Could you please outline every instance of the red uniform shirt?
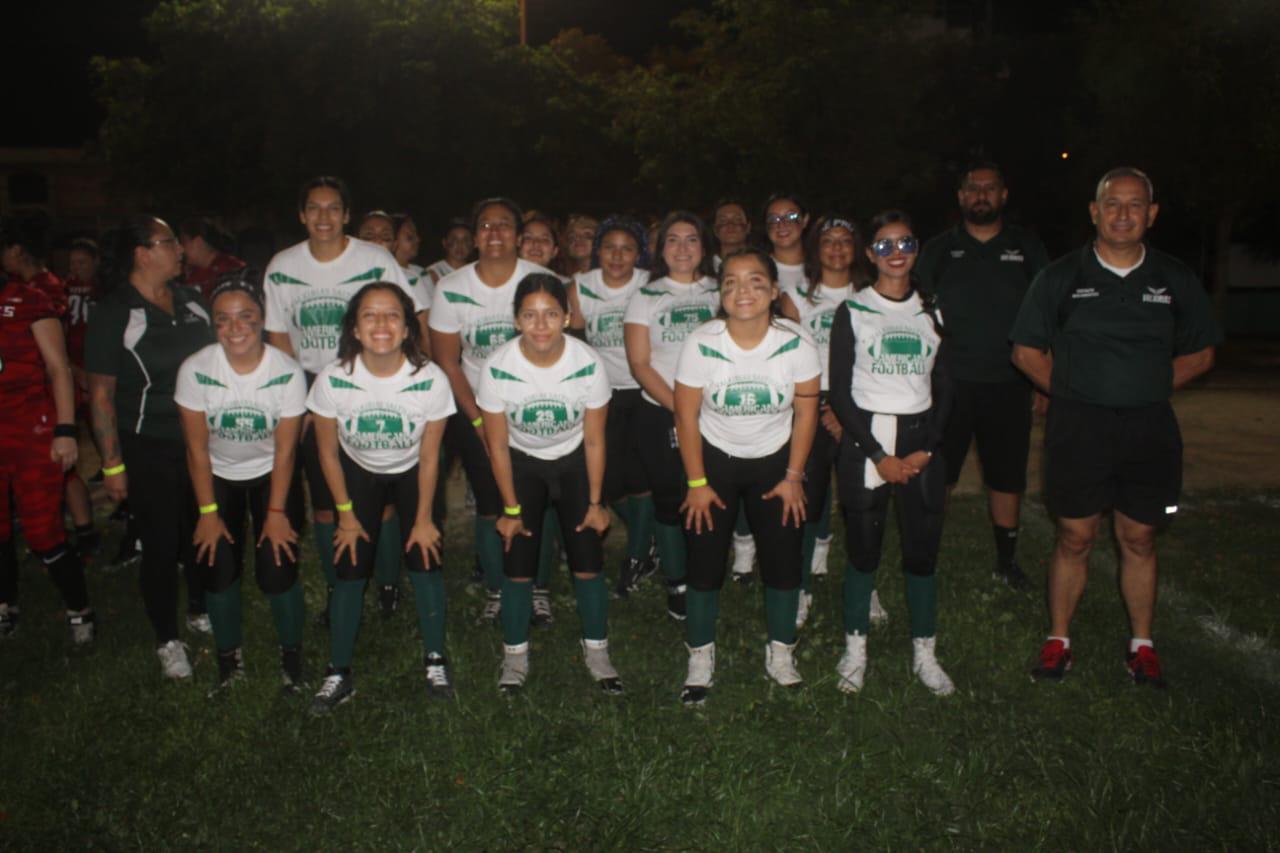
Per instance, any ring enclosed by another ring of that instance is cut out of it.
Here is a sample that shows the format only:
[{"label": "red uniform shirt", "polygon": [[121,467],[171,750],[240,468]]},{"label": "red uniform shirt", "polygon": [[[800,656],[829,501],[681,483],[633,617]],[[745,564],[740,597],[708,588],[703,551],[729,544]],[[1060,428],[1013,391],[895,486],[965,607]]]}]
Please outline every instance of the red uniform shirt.
[{"label": "red uniform shirt", "polygon": [[91,308],[98,295],[98,283],[96,279],[86,282],[70,276],[65,282],[67,309],[64,319],[64,327],[66,334],[66,345],[70,362],[76,366],[82,366],[84,359],[84,344]]},{"label": "red uniform shirt", "polygon": [[221,276],[227,273],[242,269],[247,265],[239,258],[226,254],[219,253],[207,267],[187,266],[184,284],[189,287],[198,288],[203,298],[207,302],[214,285]]},{"label": "red uniform shirt", "polygon": [[47,318],[61,319],[65,311],[62,283],[52,274],[42,273],[30,281],[9,280],[0,291],[0,409],[5,412],[5,419],[26,424],[45,418],[52,422],[53,402],[47,379],[46,367],[31,329],[34,323]]}]

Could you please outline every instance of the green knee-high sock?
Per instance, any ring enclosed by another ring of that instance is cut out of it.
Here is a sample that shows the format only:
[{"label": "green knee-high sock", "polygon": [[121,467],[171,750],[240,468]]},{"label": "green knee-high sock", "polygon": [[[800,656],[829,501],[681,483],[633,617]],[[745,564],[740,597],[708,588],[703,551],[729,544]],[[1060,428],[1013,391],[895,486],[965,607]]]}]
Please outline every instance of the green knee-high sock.
[{"label": "green knee-high sock", "polygon": [[327,585],[331,588],[335,587],[337,582],[336,573],[334,567],[334,548],[333,541],[336,530],[336,522],[323,522],[315,521],[313,525],[313,534],[319,563]]},{"label": "green knee-high sock", "polygon": [[230,586],[221,592],[206,592],[207,609],[214,635],[216,648],[220,651],[227,651],[242,646],[242,625],[241,582],[238,577]]},{"label": "green knee-high sock", "polygon": [[424,647],[427,654],[444,655],[446,622],[446,595],[442,571],[437,570],[426,572],[408,572],[415,596],[415,606]]},{"label": "green knee-high sock", "polygon": [[746,516],[745,509],[740,507],[735,524],[735,534],[739,536],[747,536],[751,534],[751,530]]},{"label": "green knee-high sock", "polygon": [[686,572],[686,545],[682,529],[677,525],[669,525],[655,522],[655,533],[662,572],[667,579],[673,581],[679,581],[684,579]]},{"label": "green knee-high sock", "polygon": [[528,640],[532,610],[533,582],[518,582],[504,577],[501,588],[501,612],[500,617],[503,630],[504,643],[512,646],[522,644]]},{"label": "green knee-high sock", "polygon": [[538,588],[544,589],[548,588],[551,575],[557,561],[560,530],[560,521],[557,510],[553,507],[548,507],[544,514],[541,535],[539,559],[535,584]]},{"label": "green knee-high sock", "polygon": [[574,578],[574,586],[579,616],[582,624],[582,637],[588,640],[603,640],[607,638],[607,623],[608,593],[603,575],[598,574],[588,579]]},{"label": "green knee-high sock", "polygon": [[385,586],[395,586],[398,582],[402,560],[401,545],[401,525],[397,514],[382,521],[379,531],[375,555],[375,577],[378,584]]},{"label": "green knee-high sock", "polygon": [[297,646],[302,642],[305,613],[304,597],[302,584],[299,579],[289,590],[269,597],[270,606],[280,645],[292,647]]},{"label": "green knee-high sock", "polygon": [[844,627],[846,634],[858,633],[865,636],[869,633],[870,621],[870,606],[871,596],[875,588],[875,573],[858,572],[851,564],[847,564],[844,576],[843,603]]},{"label": "green knee-high sock", "polygon": [[610,508],[622,521],[629,535],[634,524],[634,520],[632,512],[632,506],[627,498],[623,498],[609,504]]},{"label": "green knee-high sock", "polygon": [[687,616],[686,623],[686,641],[689,646],[695,648],[703,646],[715,641],[719,609],[720,590],[700,591],[691,588],[687,590],[686,603]]},{"label": "green knee-high sock", "polygon": [[767,630],[769,640],[790,645],[796,643],[796,620],[800,589],[782,590],[770,587],[765,592],[765,603]]},{"label": "green knee-high sock", "polygon": [[502,541],[496,530],[496,520],[477,517],[474,524],[476,550],[484,577],[485,586],[491,591],[499,591],[503,582],[503,550]]},{"label": "green knee-high sock", "polygon": [[345,669],[351,666],[361,618],[361,608],[366,580],[340,581],[335,585],[330,605],[331,665],[337,669]]},{"label": "green knee-high sock", "polygon": [[806,522],[803,526],[802,539],[802,552],[801,556],[802,566],[802,589],[806,592],[810,592],[811,586],[812,560],[819,528],[819,524]]},{"label": "green knee-high sock", "polygon": [[931,637],[936,635],[936,618],[937,612],[936,589],[936,575],[921,576],[907,573],[906,578],[906,596],[908,605],[911,634],[912,638]]},{"label": "green knee-high sock", "polygon": [[654,537],[655,517],[655,506],[651,495],[627,497],[626,502],[630,506],[631,520],[628,527],[627,555],[630,559],[643,560],[649,555],[650,540]]}]

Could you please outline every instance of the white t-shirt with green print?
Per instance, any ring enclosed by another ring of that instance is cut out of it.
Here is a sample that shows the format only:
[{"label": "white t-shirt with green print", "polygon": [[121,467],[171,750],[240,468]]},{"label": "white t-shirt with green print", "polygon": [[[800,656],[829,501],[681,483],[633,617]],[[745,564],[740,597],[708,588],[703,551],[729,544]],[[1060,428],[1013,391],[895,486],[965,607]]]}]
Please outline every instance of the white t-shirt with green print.
[{"label": "white t-shirt with green print", "polygon": [[231,366],[221,345],[216,343],[207,346],[188,357],[180,367],[175,381],[174,400],[182,408],[203,414],[208,430],[208,449],[214,475],[225,480],[238,481],[253,480],[270,472],[274,466],[275,430],[281,419],[305,414],[307,389],[301,365],[281,351],[267,344],[259,365],[249,374],[238,374]]},{"label": "white t-shirt with green print", "polygon": [[[650,364],[670,387],[674,387],[677,363],[684,341],[694,330],[714,317],[719,309],[720,292],[714,279],[707,277],[691,284],[677,283],[665,277],[643,285],[631,299],[624,317],[624,323],[648,326],[650,346]],[[646,391],[642,396],[651,403],[657,403]]]},{"label": "white t-shirt with green print", "polygon": [[429,310],[432,306],[434,287],[434,282],[421,265],[411,263],[402,269],[410,288],[414,293],[419,310]]},{"label": "white t-shirt with green print", "polygon": [[348,238],[348,245],[339,257],[327,262],[316,261],[306,240],[276,254],[267,267],[264,279],[265,313],[265,329],[269,332],[287,332],[297,359],[309,373],[317,373],[336,358],[342,320],[350,300],[360,288],[372,282],[385,281],[403,288],[413,299],[415,313],[429,308],[409,285],[403,271],[392,255],[383,247],[355,238]]},{"label": "white t-shirt with green print", "polygon": [[534,366],[521,351],[519,337],[503,345],[486,361],[476,393],[477,404],[484,412],[505,413],[510,446],[538,459],[553,460],[570,454],[582,444],[585,410],[600,408],[608,404],[612,393],[603,360],[592,348],[573,337],[564,336],[565,348],[557,362],[549,367]]},{"label": "white t-shirt with green print", "polygon": [[427,423],[445,419],[457,411],[447,377],[437,365],[429,362],[417,370],[406,360],[395,375],[379,378],[368,371],[359,355],[349,371],[337,362],[330,364],[316,379],[307,398],[307,408],[318,416],[336,419],[340,445],[344,452],[365,470],[377,474],[397,474],[409,470],[418,462],[421,444]]},{"label": "white t-shirt with green print", "polygon": [[829,390],[829,350],[831,329],[835,314],[839,307],[853,292],[851,284],[838,288],[831,288],[821,284],[817,285],[813,301],[809,299],[810,289],[807,284],[782,288],[782,292],[789,297],[799,312],[801,328],[808,334],[818,349],[822,372],[821,391]]},{"label": "white t-shirt with green print", "polygon": [[714,320],[694,331],[683,344],[675,380],[688,387],[703,389],[699,424],[702,435],[714,446],[731,456],[754,459],[769,456],[785,445],[791,437],[795,385],[821,375],[817,348],[792,321],[774,320],[761,342],[749,350],[741,349],[732,339],[723,320]]},{"label": "white t-shirt with green print", "polygon": [[604,283],[602,271],[598,268],[575,276],[579,305],[584,317],[587,342],[595,349],[604,362],[611,387],[615,389],[634,389],[639,385],[631,374],[625,351],[624,317],[631,298],[649,280],[648,271],[635,269],[630,281],[623,287],[613,288]]}]

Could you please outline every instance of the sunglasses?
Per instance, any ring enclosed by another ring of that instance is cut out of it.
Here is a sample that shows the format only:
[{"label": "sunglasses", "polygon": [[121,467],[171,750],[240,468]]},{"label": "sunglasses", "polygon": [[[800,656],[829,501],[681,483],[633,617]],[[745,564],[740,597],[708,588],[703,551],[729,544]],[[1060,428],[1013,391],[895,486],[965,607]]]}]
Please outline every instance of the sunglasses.
[{"label": "sunglasses", "polygon": [[891,256],[896,248],[902,254],[914,254],[918,251],[919,243],[915,236],[905,236],[896,239],[882,238],[871,243],[870,248],[877,256],[884,258]]},{"label": "sunglasses", "polygon": [[793,224],[798,224],[803,217],[801,213],[797,211],[792,211],[785,214],[779,214],[769,215],[764,218],[768,226],[775,226],[785,222]]}]

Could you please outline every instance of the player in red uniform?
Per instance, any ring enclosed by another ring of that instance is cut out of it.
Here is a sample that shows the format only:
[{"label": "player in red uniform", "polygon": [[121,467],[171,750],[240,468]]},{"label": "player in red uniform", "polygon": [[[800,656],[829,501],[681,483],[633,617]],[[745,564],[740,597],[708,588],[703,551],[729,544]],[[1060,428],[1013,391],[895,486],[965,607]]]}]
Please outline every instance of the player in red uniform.
[{"label": "player in red uniform", "polygon": [[16,630],[18,569],[11,516],[16,510],[28,546],[43,562],[64,601],[74,643],[87,645],[94,637],[94,616],[89,607],[83,565],[67,546],[62,519],[63,474],[76,462],[78,448],[74,418],[74,392],[60,316],[65,312],[62,283],[45,267],[46,245],[42,229],[24,225],[10,225],[1,238],[3,270],[11,277],[0,289],[0,409],[6,413],[0,421],[0,638]]},{"label": "player in red uniform", "polygon": [[179,224],[179,237],[184,257],[184,285],[200,290],[201,295],[207,303],[214,286],[223,275],[245,268],[246,263],[230,253],[235,239],[223,230],[214,220],[207,217],[194,217]]}]

